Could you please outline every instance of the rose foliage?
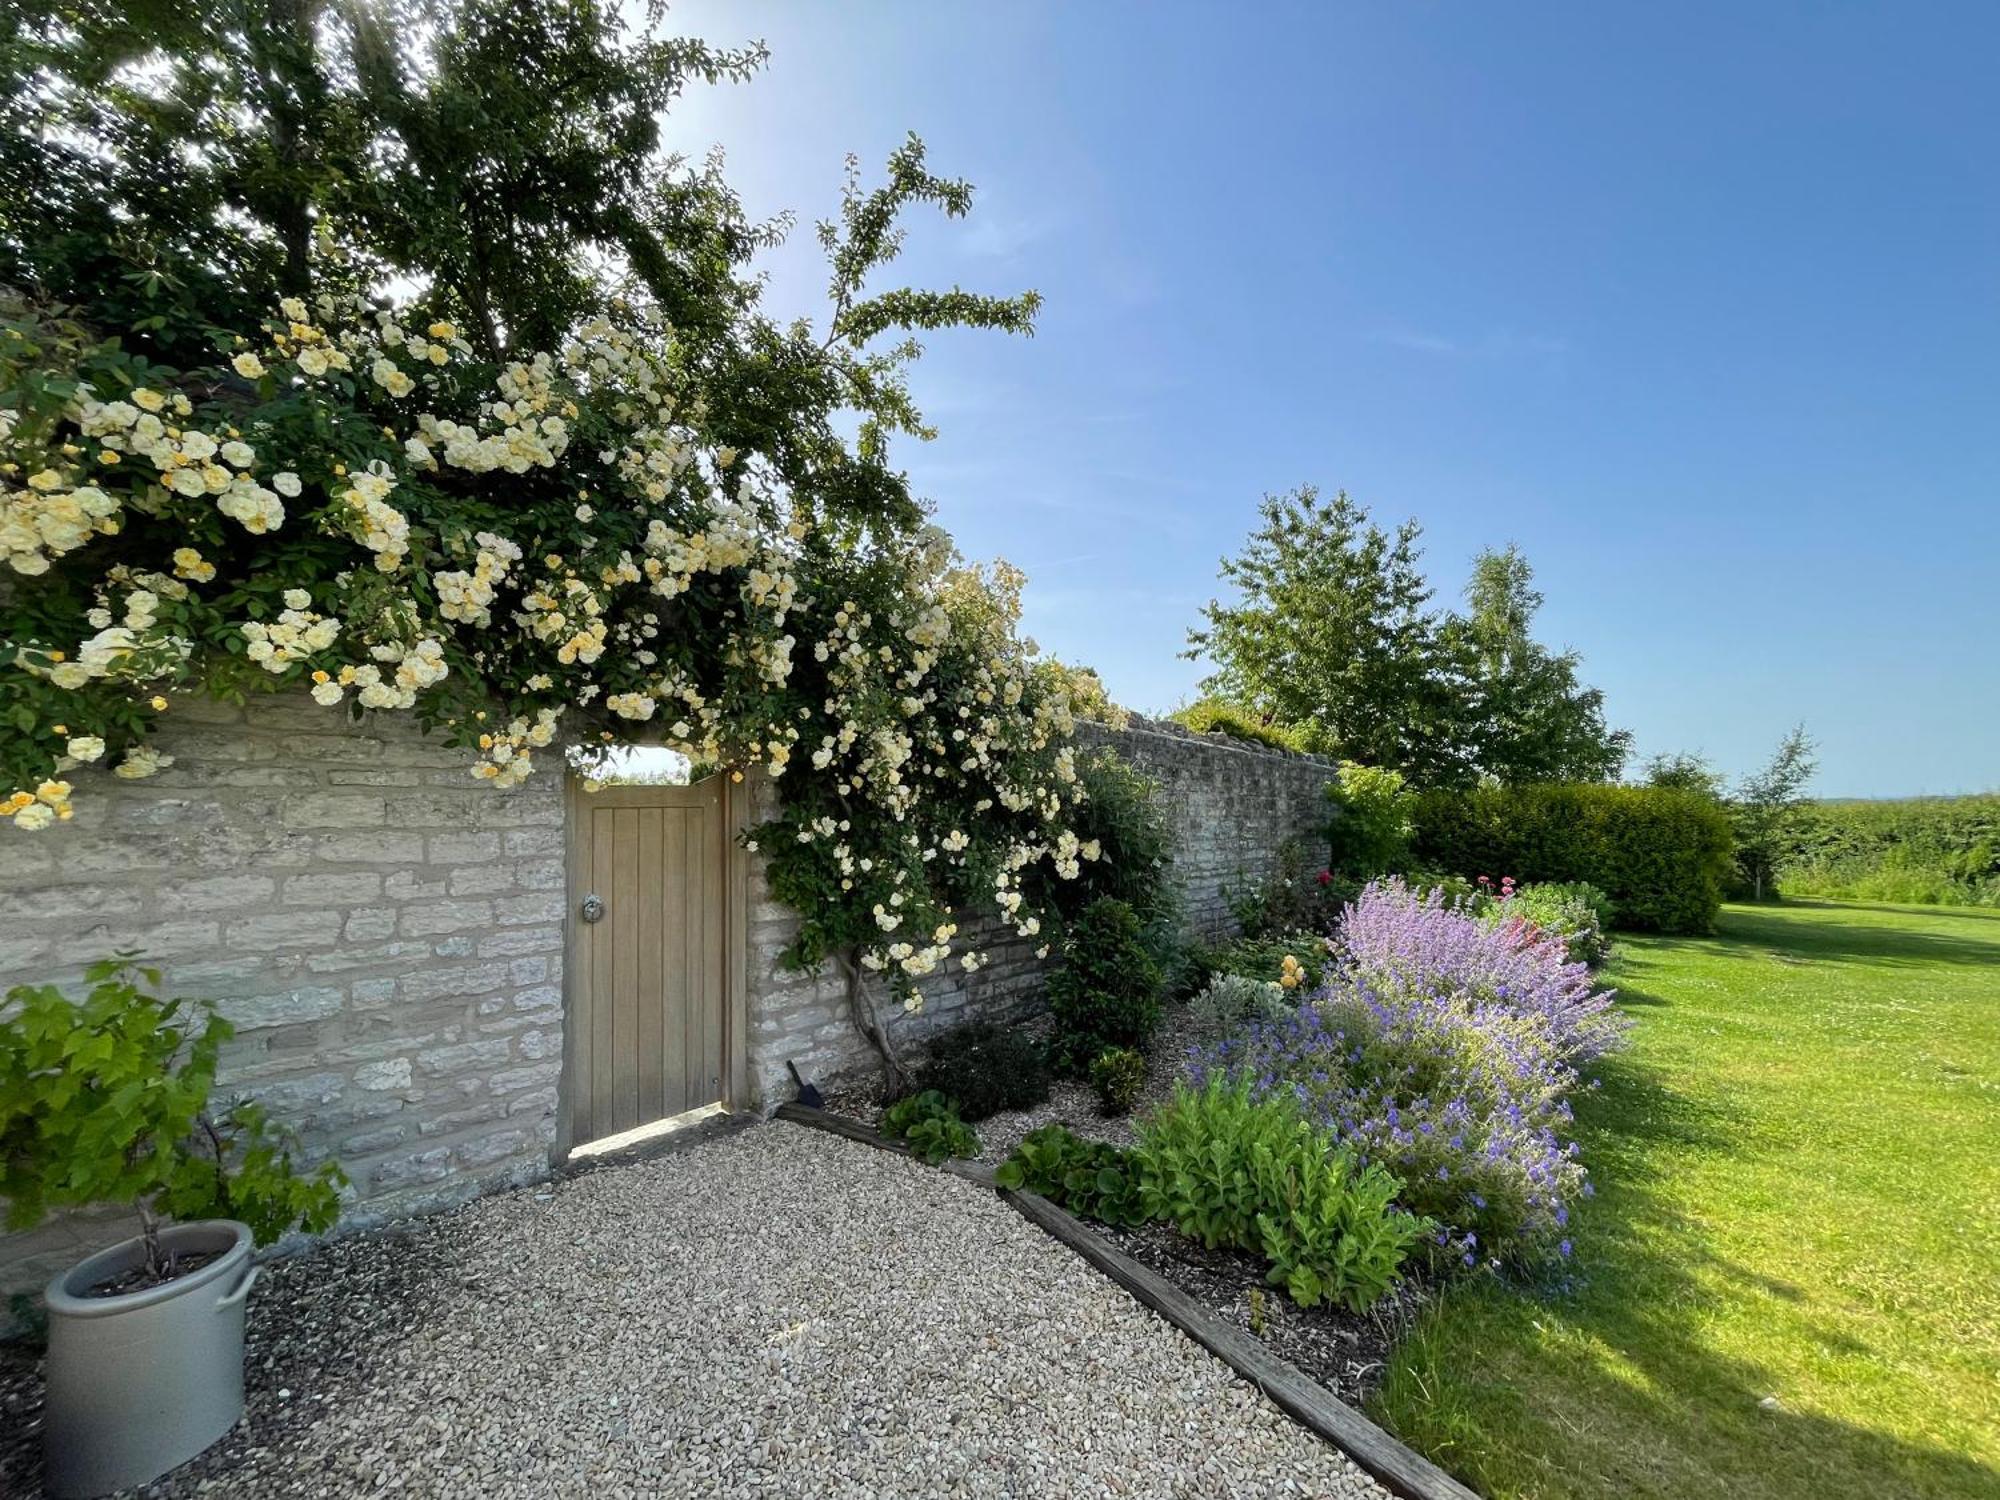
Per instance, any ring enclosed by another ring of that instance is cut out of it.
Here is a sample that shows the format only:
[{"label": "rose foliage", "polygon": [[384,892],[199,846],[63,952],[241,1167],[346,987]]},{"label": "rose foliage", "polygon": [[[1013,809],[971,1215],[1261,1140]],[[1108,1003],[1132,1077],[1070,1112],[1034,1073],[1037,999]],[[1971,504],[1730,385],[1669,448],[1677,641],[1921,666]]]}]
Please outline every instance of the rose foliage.
[{"label": "rose foliage", "polygon": [[901,246],[900,215],[916,203],[963,215],[970,188],[931,174],[913,137],[872,192],[850,177],[841,216],[818,230],[832,270],[825,328],[763,315],[747,258],[785,227],[749,223],[719,170],[666,152],[660,122],[685,81],[747,75],[762,58],[625,28],[616,11],[552,0],[448,0],[377,8],[200,2],[177,7],[68,6],[7,39],[0,161],[0,750],[14,836],[59,825],[103,773],[142,779],[171,764],[153,734],[178,695],[291,689],[354,713],[409,713],[469,752],[469,774],[501,787],[562,769],[564,749],[640,741],[778,778],[782,811],[754,833],[777,893],[802,913],[792,960],[881,972],[911,1007],[916,980],[946,964],[978,966],[951,914],[981,904],[1030,936],[1051,913],[1028,893],[1059,889],[1100,851],[1073,831],[1079,798],[1065,677],[1016,634],[1021,575],[963,564],[886,457],[893,432],[929,436],[903,381],[916,330],[963,325],[1029,332],[1037,298],[869,288]]}]

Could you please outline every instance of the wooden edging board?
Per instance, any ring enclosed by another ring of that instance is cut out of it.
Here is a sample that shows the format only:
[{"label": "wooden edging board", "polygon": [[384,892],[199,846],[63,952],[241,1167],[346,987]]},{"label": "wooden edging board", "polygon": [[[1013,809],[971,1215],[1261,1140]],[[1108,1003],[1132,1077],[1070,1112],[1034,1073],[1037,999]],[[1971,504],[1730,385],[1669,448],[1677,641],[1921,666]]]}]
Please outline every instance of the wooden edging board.
[{"label": "wooden edging board", "polygon": [[[1027,1219],[1058,1240],[1243,1376],[1292,1418],[1347,1454],[1355,1463],[1402,1500],[1480,1500],[1476,1493],[1406,1446],[1259,1341],[1214,1315],[1159,1275],[1109,1244],[1069,1212],[1036,1194],[998,1189],[991,1170],[973,1163],[946,1162],[946,1170],[996,1191]],[[775,1109],[774,1116],[905,1156],[907,1149],[855,1121],[788,1102]]]}]

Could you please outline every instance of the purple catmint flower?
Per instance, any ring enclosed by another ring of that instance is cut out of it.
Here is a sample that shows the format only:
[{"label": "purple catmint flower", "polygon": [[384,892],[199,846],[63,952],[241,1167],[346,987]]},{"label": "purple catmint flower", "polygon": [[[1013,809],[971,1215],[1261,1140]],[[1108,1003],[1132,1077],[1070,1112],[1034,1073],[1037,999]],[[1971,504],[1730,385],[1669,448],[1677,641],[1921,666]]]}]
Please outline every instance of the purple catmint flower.
[{"label": "purple catmint flower", "polygon": [[1371,882],[1343,912],[1334,944],[1334,964],[1374,1002],[1385,1002],[1414,990],[1461,995],[1544,1018],[1556,1045],[1569,1061],[1587,1061],[1616,1045],[1624,1022],[1612,1008],[1613,992],[1598,989],[1587,965],[1570,962],[1562,939],[1515,918],[1491,925],[1449,903],[1440,890],[1418,898],[1398,877]]},{"label": "purple catmint flower", "polygon": [[1285,1089],[1361,1160],[1378,1162],[1402,1181],[1402,1205],[1439,1222],[1442,1250],[1471,1264],[1480,1245],[1495,1263],[1567,1254],[1568,1201],[1592,1191],[1574,1142],[1565,1138],[1571,1117],[1566,1096],[1579,1084],[1576,1064],[1617,1043],[1621,1024],[1608,993],[1591,990],[1588,970],[1520,922],[1487,927],[1434,896],[1422,900],[1393,880],[1372,884],[1343,916],[1324,983],[1289,1017],[1206,1054],[1196,1075],[1246,1078],[1259,1096]]}]

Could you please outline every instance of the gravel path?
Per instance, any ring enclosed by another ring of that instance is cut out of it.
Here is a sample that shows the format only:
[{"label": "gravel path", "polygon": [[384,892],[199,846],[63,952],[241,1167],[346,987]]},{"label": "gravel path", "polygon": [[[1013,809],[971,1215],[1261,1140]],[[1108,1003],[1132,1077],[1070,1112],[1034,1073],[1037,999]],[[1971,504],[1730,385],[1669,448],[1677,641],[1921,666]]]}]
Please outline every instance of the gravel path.
[{"label": "gravel path", "polygon": [[[233,1496],[461,1495],[874,1496],[1380,1496],[1383,1492],[1341,1455],[1292,1423],[1228,1370],[985,1192],[941,1172],[799,1127],[770,1123],[655,1160],[485,1200],[401,1234],[359,1237],[273,1268],[254,1300],[249,1422],[158,1493]],[[18,1455],[0,1479],[26,1480]]]}]

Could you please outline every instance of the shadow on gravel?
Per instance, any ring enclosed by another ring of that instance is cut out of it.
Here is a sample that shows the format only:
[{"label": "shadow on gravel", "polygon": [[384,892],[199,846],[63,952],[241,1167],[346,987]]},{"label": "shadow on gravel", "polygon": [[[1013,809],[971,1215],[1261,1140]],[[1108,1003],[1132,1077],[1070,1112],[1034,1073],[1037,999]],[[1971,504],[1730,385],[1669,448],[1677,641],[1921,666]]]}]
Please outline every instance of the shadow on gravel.
[{"label": "shadow on gravel", "polygon": [[[468,1244],[481,1232],[464,1212],[470,1204],[338,1237],[268,1260],[250,1301],[245,1353],[246,1417],[224,1440],[147,1488],[148,1497],[194,1493],[201,1485],[223,1482],[249,1450],[284,1447],[333,1410],[401,1344],[437,1320],[457,1316],[465,1301],[486,1295],[481,1281],[466,1270]],[[13,1500],[42,1494],[42,1361],[40,1349],[23,1340],[0,1345],[0,1496]],[[690,1128],[556,1170],[550,1182],[509,1191],[547,1196],[572,1179],[684,1152],[756,1125],[755,1115],[719,1115]]]}]

